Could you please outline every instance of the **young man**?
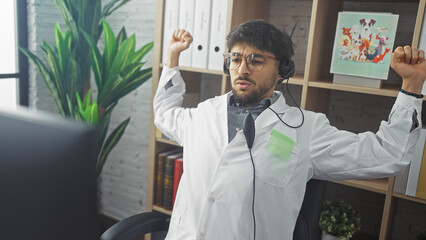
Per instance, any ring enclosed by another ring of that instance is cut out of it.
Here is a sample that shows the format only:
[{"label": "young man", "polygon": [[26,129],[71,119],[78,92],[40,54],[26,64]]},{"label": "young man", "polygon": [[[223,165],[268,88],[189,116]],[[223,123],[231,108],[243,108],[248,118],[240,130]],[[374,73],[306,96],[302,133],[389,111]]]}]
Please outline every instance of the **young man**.
[{"label": "young man", "polygon": [[[409,164],[415,144],[418,139],[421,126],[421,109],[422,99],[400,93],[391,111],[388,122],[382,122],[378,133],[367,132],[358,134],[338,130],[330,125],[324,114],[301,110],[288,106],[281,92],[274,92],[275,85],[282,77],[291,75],[293,48],[290,37],[264,21],[254,20],[239,25],[229,33],[227,40],[229,52],[224,54],[225,66],[232,84],[232,92],[200,103],[197,108],[189,109],[182,108],[181,104],[185,90],[185,84],[178,70],[178,61],[180,53],[189,47],[192,41],[191,35],[183,29],[174,32],[168,47],[168,54],[154,101],[155,124],[161,131],[184,147],[184,169],[174,207],[167,239],[255,239],[292,239],[294,226],[303,200],[306,183],[311,178],[330,180],[373,178],[387,177],[399,173]],[[426,63],[423,51],[407,46],[397,48],[392,55],[391,67],[403,78],[402,89],[415,94],[420,94],[426,75]],[[250,125],[250,117],[254,119],[254,133],[246,129]]]}]

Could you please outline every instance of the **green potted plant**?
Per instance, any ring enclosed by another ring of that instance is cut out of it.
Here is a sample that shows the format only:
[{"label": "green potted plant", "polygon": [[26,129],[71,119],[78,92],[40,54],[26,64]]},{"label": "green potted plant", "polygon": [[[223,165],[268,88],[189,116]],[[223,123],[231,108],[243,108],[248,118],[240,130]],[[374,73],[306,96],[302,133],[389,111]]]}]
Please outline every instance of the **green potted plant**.
[{"label": "green potted plant", "polygon": [[323,232],[322,240],[345,239],[350,239],[356,232],[360,231],[361,227],[361,221],[360,214],[351,206],[347,204],[342,201],[337,202],[331,201],[325,201],[323,207],[320,217],[319,226]]},{"label": "green potted plant", "polygon": [[[151,78],[152,74],[152,68],[143,68],[144,64],[142,60],[153,47],[153,42],[148,43],[139,49],[135,49],[136,41],[135,35],[127,36],[124,26],[116,36],[105,18],[131,0],[111,0],[102,8],[102,0],[92,0],[88,1],[76,0],[52,0],[60,12],[65,21],[67,28],[65,32],[60,29],[59,24],[55,24],[55,32],[56,46],[44,42],[41,47],[45,55],[46,63],[37,56],[26,49],[20,48],[34,64],[41,74],[55,101],[58,111],[62,116],[71,118],[79,121],[97,125],[99,129],[97,172],[99,176],[110,152],[120,139],[131,118],[126,119],[108,134],[111,114],[120,99]],[[97,89],[96,100],[92,96],[91,72]],[[97,43],[103,31],[104,45],[102,54]]]}]

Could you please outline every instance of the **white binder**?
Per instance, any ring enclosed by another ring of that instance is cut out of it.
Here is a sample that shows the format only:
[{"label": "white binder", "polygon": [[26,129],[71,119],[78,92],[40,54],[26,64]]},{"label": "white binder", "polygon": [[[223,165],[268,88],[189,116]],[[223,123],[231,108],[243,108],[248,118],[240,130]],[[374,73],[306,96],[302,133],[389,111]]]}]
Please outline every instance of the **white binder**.
[{"label": "white binder", "polygon": [[211,32],[210,30],[210,43],[208,57],[208,69],[215,70],[223,70],[223,54],[225,51],[226,28],[227,22],[228,0],[214,0],[212,3]]},{"label": "white binder", "polygon": [[[180,0],[179,15],[179,27],[180,29],[184,29],[186,30],[193,35],[194,20],[194,16],[195,0]],[[179,62],[179,66],[191,67],[192,63],[192,47],[190,47],[184,51],[180,54]]]},{"label": "white binder", "polygon": [[415,148],[412,161],[411,161],[409,173],[407,182],[406,191],[406,195],[407,195],[415,197],[416,195],[417,188],[420,170],[424,151],[426,135],[426,128],[422,128],[421,130],[420,137],[415,147]]},{"label": "white binder", "polygon": [[192,51],[192,67],[197,68],[207,68],[208,58],[209,36],[210,32],[211,10],[211,0],[197,0],[195,4],[194,30],[193,38]]},{"label": "white binder", "polygon": [[179,0],[165,0],[165,4],[163,28],[163,38],[162,59],[162,63],[165,63],[165,60],[167,51],[167,47],[172,35],[173,31],[177,29],[179,27],[178,22],[179,24]]}]

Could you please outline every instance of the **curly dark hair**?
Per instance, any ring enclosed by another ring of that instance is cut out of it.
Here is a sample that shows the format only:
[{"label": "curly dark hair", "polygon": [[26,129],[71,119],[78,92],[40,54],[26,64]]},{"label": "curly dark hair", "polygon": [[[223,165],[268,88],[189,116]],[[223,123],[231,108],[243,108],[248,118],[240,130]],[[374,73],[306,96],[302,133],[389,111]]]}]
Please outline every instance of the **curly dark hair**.
[{"label": "curly dark hair", "polygon": [[266,22],[267,21],[256,19],[258,20],[251,20],[243,23],[232,29],[226,38],[227,42],[227,46],[229,50],[237,43],[246,43],[255,47],[263,51],[268,51],[274,54],[279,61],[283,60],[288,61],[294,54],[293,42],[292,42],[291,38],[285,31],[281,31],[271,24]]}]

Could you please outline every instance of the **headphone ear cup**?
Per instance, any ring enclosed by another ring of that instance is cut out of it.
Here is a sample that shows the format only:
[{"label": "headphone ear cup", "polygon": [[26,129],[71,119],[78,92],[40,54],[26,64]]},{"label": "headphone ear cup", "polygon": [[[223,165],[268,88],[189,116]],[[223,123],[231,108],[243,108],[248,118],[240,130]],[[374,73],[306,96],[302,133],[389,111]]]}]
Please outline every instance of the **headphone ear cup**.
[{"label": "headphone ear cup", "polygon": [[282,83],[283,81],[284,80],[294,76],[295,72],[295,65],[294,61],[290,59],[288,63],[286,62],[288,61],[281,61],[279,69],[279,73],[282,78],[278,81],[278,83]]},{"label": "headphone ear cup", "polygon": [[229,70],[226,66],[224,62],[223,68],[223,72],[227,75],[229,76],[230,74],[229,75]]}]

